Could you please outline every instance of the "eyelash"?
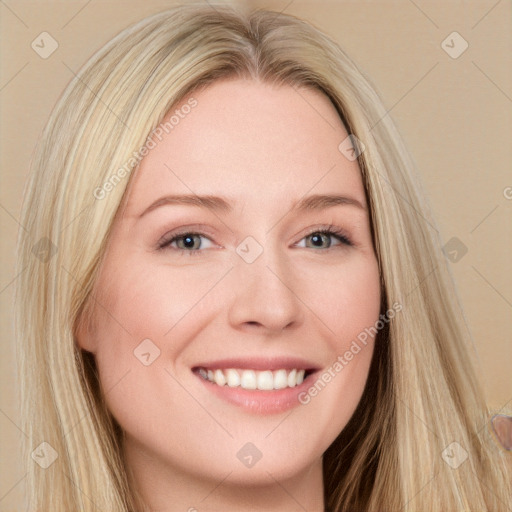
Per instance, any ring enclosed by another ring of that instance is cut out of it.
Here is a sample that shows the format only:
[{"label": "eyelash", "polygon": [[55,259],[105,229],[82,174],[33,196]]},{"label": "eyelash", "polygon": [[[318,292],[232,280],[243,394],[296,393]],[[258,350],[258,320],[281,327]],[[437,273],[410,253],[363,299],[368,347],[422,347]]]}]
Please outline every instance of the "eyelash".
[{"label": "eyelash", "polygon": [[[170,245],[177,240],[186,236],[187,235],[193,235],[208,238],[208,236],[203,233],[192,231],[183,231],[183,232],[172,234],[171,238],[164,236],[162,240],[158,244],[157,250],[172,250],[180,252],[181,254],[188,253],[188,255],[193,256],[199,255],[204,250],[200,249],[193,249],[189,250],[178,248],[171,248]],[[353,246],[352,242],[347,236],[344,231],[332,225],[317,228],[311,231],[302,238],[301,240],[315,234],[321,234],[331,236],[337,238],[341,243],[341,245],[349,246]],[[333,247],[329,247],[325,249],[318,249],[325,251]]]}]

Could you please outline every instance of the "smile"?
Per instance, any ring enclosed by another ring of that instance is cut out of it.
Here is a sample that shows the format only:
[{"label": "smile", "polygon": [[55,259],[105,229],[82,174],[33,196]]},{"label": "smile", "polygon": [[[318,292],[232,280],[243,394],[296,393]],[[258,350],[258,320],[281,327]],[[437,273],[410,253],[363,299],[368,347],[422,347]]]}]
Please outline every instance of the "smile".
[{"label": "smile", "polygon": [[292,388],[299,385],[303,382],[307,372],[305,369],[292,369],[266,370],[262,371],[249,369],[236,369],[232,368],[226,369],[214,369],[198,368],[198,373],[203,379],[221,386],[227,386],[233,388],[240,387],[247,390],[260,390],[265,391]]},{"label": "smile", "polygon": [[192,372],[201,384],[208,396],[213,395],[225,403],[235,406],[251,414],[262,415],[282,413],[294,407],[303,406],[297,397],[308,388],[323,365],[310,360],[294,356],[282,355],[251,357],[246,356],[242,357],[235,357],[198,362],[191,367]]}]

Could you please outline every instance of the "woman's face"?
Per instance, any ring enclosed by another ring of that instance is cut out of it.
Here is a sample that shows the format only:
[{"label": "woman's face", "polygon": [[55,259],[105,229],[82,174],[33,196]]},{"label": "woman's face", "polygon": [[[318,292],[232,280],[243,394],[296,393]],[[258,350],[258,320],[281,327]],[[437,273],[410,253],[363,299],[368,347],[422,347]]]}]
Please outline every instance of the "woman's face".
[{"label": "woman's face", "polygon": [[[378,267],[372,243],[365,193],[357,161],[338,148],[348,135],[328,98],[316,91],[235,79],[218,81],[205,90],[184,99],[167,117],[167,130],[160,130],[132,181],[125,207],[116,219],[96,287],[92,329],[78,334],[81,347],[94,353],[108,407],[126,434],[125,452],[131,466],[139,477],[219,482],[229,474],[229,483],[250,484],[269,482],[269,474],[278,481],[307,473],[321,475],[321,456],[345,426],[359,403],[368,374],[374,339],[359,342],[357,337],[378,321],[380,300]],[[318,233],[331,227],[335,234]]]}]

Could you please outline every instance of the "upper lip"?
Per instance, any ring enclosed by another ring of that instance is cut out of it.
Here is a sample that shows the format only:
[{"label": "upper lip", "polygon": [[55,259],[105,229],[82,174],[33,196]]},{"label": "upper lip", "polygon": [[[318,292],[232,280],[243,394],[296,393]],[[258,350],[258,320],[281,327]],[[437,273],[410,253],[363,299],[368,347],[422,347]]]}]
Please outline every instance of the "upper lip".
[{"label": "upper lip", "polygon": [[260,371],[285,369],[289,370],[296,369],[304,369],[310,371],[317,371],[320,367],[314,363],[301,358],[284,356],[286,357],[257,357],[251,358],[247,357],[233,358],[228,358],[205,362],[194,365],[193,369],[203,368],[206,369],[251,369]]}]

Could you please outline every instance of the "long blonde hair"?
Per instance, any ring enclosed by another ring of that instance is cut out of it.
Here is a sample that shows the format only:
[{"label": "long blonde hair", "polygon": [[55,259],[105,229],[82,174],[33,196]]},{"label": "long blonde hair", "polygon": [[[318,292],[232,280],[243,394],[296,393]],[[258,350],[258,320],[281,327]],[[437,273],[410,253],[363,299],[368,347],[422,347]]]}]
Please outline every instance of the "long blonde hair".
[{"label": "long blonde hair", "polygon": [[[464,510],[496,512],[510,510],[510,455],[495,442],[488,427],[490,417],[472,366],[470,342],[432,220],[411,173],[413,166],[377,93],[335,42],[312,26],[292,16],[264,10],[249,12],[224,5],[212,7],[201,4],[184,4],[145,19],[120,33],[87,62],[64,92],[50,118],[34,158],[20,223],[28,228],[19,238],[16,324],[22,411],[22,429],[29,435],[24,447],[26,460],[39,444],[46,441],[59,456],[46,470],[33,462],[28,469],[27,491],[29,510],[58,512],[103,510],[129,512],[141,507],[129,485],[122,454],[122,432],[106,408],[92,356],[76,347],[76,324],[85,317],[112,223],[137,164],[137,153],[174,104],[217,79],[240,76],[271,83],[316,88],[329,97],[349,132],[365,144],[358,159],[371,211],[372,231],[382,279],[383,309],[398,301],[403,308],[378,335],[368,381],[361,402],[346,428],[324,454],[325,510],[330,511],[407,511]],[[445,450],[456,451],[461,462],[456,468],[446,462]]]}]

